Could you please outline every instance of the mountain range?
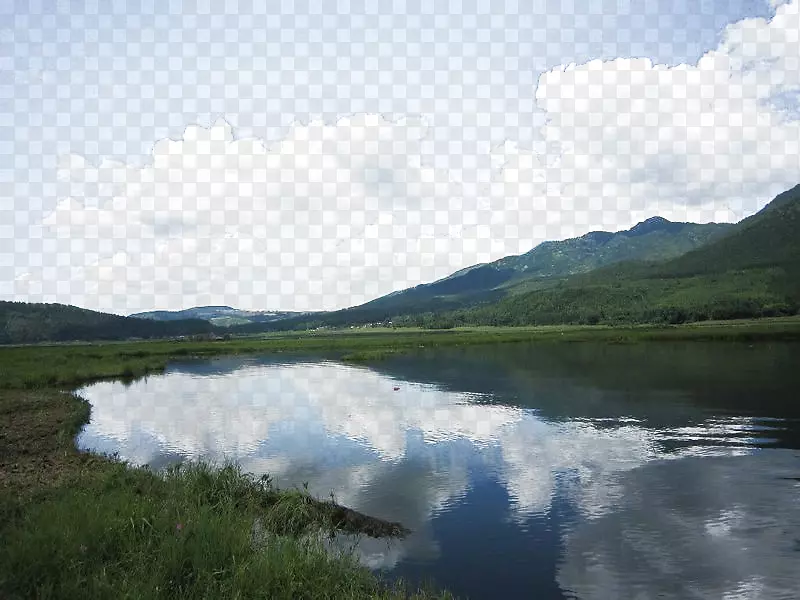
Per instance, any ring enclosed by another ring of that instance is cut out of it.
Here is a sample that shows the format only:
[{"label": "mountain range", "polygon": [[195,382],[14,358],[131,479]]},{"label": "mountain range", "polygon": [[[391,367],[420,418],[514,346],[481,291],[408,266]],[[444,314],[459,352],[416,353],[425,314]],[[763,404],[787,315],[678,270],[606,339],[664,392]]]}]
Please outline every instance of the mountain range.
[{"label": "mountain range", "polygon": [[552,277],[541,280],[534,287],[529,284],[518,286],[498,301],[444,314],[428,319],[438,325],[457,324],[500,324],[509,325],[563,323],[683,322],[688,321],[791,315],[800,311],[800,184],[778,196],[760,211],[692,249],[666,260],[626,260],[566,277]]},{"label": "mountain range", "polygon": [[623,232],[594,231],[573,239],[543,242],[527,253],[469,267],[437,281],[393,293],[364,304],[339,311],[312,313],[238,310],[227,306],[198,307],[179,311],[155,311],[120,317],[62,305],[0,302],[0,344],[73,339],[118,339],[128,337],[160,337],[227,332],[237,334],[327,326],[332,327],[391,321],[398,326],[449,327],[461,325],[516,325],[558,323],[589,323],[670,322],[796,314],[800,309],[800,185],[781,194],[757,213],[735,224],[701,224],[672,222],[660,217],[652,217]]},{"label": "mountain range", "polygon": [[[543,323],[572,323],[671,322],[794,314],[800,307],[800,184],[778,196],[757,213],[735,224],[710,224],[676,223],[656,216],[622,232],[592,232],[577,238],[540,244],[527,253],[464,269],[439,281],[400,291],[352,308],[325,314],[310,324],[334,326],[391,320],[393,324],[439,327],[458,325],[519,325]],[[281,329],[300,325],[294,318],[273,324]]]},{"label": "mountain range", "polygon": [[175,311],[151,311],[131,314],[130,317],[160,321],[175,321],[189,319],[200,319],[208,321],[214,325],[223,326],[239,325],[253,323],[266,323],[293,317],[306,316],[317,314],[312,312],[250,311],[241,310],[226,306],[205,306]]},{"label": "mountain range", "polygon": [[543,242],[525,254],[506,257],[491,263],[471,266],[440,280],[390,294],[356,307],[329,313],[275,313],[239,311],[230,307],[201,307],[178,311],[159,311],[134,314],[130,316],[167,321],[188,318],[203,318],[217,325],[228,326],[285,321],[280,327],[318,318],[328,324],[343,324],[379,321],[414,313],[452,309],[517,293],[536,281],[583,273],[621,261],[666,259],[678,256],[717,238],[731,228],[731,224],[701,224],[672,222],[660,217],[653,217],[625,231],[615,232],[594,231],[573,239]]},{"label": "mountain range", "polygon": [[441,280],[404,290],[343,311],[349,318],[358,312],[386,313],[386,316],[376,314],[375,320],[430,310],[453,308],[495,299],[536,287],[539,282],[588,272],[606,266],[625,261],[653,261],[674,258],[720,237],[734,225],[728,224],[701,224],[672,222],[660,217],[653,217],[627,230],[616,232],[594,231],[579,237],[560,241],[545,241],[525,254],[505,257],[491,263],[477,265],[463,269]]}]

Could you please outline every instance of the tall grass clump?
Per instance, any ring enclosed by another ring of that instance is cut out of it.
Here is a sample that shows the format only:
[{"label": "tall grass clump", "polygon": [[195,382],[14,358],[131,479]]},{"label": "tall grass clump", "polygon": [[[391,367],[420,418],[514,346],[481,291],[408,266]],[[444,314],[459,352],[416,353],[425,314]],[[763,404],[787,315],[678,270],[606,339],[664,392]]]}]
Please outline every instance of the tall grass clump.
[{"label": "tall grass clump", "polygon": [[[324,507],[334,505],[314,499],[302,490],[284,492],[273,488],[270,478],[254,479],[230,463],[219,469],[203,463],[175,466],[160,474],[121,463],[112,463],[86,485],[69,487],[40,502],[4,528],[0,554],[0,594],[5,598],[281,598],[402,598],[408,596],[402,585],[389,585],[379,580],[350,553],[331,551],[316,534],[332,534],[336,524]],[[426,598],[450,596],[421,592],[412,597]]]}]

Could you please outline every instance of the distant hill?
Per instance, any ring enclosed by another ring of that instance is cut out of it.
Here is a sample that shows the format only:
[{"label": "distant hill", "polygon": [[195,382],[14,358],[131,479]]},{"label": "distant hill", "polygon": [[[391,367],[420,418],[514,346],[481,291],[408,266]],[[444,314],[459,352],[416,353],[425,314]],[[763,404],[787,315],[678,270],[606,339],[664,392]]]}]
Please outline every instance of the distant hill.
[{"label": "distant hill", "polygon": [[565,278],[552,279],[530,291],[517,286],[508,297],[473,308],[436,314],[418,315],[400,323],[432,326],[474,324],[514,325],[560,323],[680,322],[713,319],[747,318],[797,314],[800,310],[800,185],[778,196],[758,213],[740,222],[706,244],[668,260],[656,261],[622,262]]},{"label": "distant hill", "polygon": [[[616,232],[594,231],[579,237],[560,241],[543,242],[525,254],[506,257],[496,261],[466,268],[438,281],[399,291],[358,306],[325,314],[311,320],[313,324],[338,326],[355,323],[376,322],[403,316],[445,312],[472,305],[500,300],[510,295],[548,285],[560,278],[588,272],[607,266],[628,261],[658,261],[679,256],[721,237],[732,228],[733,224],[702,224],[675,222],[659,217],[652,217],[627,230]],[[308,321],[303,318],[294,318],[278,325],[286,328]]]},{"label": "distant hill", "polygon": [[0,301],[0,344],[32,343],[49,341],[106,340],[116,340],[132,338],[153,338],[212,333],[215,328],[209,322],[197,319],[166,322],[151,321],[97,312],[61,304],[42,304]]},{"label": "distant hill", "polygon": [[175,311],[154,311],[131,314],[130,317],[160,321],[173,321],[189,319],[201,319],[223,327],[253,323],[266,323],[299,316],[314,314],[315,313],[268,311],[245,311],[226,306],[204,306]]}]

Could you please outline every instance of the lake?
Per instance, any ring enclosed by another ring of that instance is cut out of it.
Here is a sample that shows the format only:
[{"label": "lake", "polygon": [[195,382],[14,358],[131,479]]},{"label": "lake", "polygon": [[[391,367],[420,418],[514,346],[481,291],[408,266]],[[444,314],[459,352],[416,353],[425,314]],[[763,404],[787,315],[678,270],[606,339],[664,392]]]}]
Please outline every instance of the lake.
[{"label": "lake", "polygon": [[77,438],[78,446],[158,468],[184,458],[233,459],[254,474],[270,473],[279,487],[307,484],[310,491],[376,517],[399,521],[414,531],[407,539],[393,542],[365,539],[356,547],[361,561],[378,572],[415,581],[430,580],[464,598],[604,599],[683,598],[755,599],[798,598],[800,587],[800,343],[657,343],[623,345],[583,343],[503,344],[429,350],[394,357],[368,366],[345,365],[323,356],[230,357],[172,363],[164,374],[131,383],[101,382],[79,391],[92,405],[91,421]]}]

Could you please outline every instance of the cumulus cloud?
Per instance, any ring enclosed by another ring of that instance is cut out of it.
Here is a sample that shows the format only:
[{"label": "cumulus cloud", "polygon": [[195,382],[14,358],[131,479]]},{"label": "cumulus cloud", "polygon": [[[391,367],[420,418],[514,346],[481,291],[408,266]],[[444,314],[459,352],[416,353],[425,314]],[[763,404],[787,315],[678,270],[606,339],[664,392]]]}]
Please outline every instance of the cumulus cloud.
[{"label": "cumulus cloud", "polygon": [[768,0],[768,2],[771,8],[775,9],[791,1],[792,0]]},{"label": "cumulus cloud", "polygon": [[30,251],[26,272],[13,283],[13,296],[25,300],[66,301],[90,308],[126,313],[156,308],[175,309],[201,304],[228,304],[247,309],[329,310],[357,304],[405,287],[442,277],[460,268],[528,250],[538,242],[578,235],[593,229],[622,229],[657,213],[673,220],[734,221],[749,215],[800,178],[800,0],[776,4],[773,19],[747,19],[726,27],[719,45],[691,65],[663,66],[643,57],[563,65],[542,74],[533,95],[547,120],[534,147],[524,149],[511,140],[495,148],[495,176],[490,182],[431,167],[425,122],[418,117],[390,120],[377,115],[357,115],[330,122],[296,123],[282,140],[268,147],[257,138],[238,139],[229,123],[221,119],[210,127],[189,126],[180,140],[164,139],[154,144],[151,163],[141,168],[106,160],[95,166],[79,156],[65,156],[60,166],[61,200],[31,236],[42,243]]},{"label": "cumulus cloud", "polygon": [[494,185],[495,195],[533,198],[540,215],[571,209],[580,212],[580,224],[614,223],[627,224],[657,212],[668,218],[735,221],[754,212],[775,195],[800,181],[800,120],[797,113],[800,82],[800,1],[778,6],[773,20],[749,19],[728,26],[718,47],[702,56],[696,65],[661,66],[646,58],[626,58],[567,65],[550,70],[540,77],[536,91],[537,105],[549,118],[541,133],[547,152],[527,152],[512,146],[502,149],[506,167]]},{"label": "cumulus cloud", "polygon": [[[77,155],[63,158],[59,173],[65,195],[54,211],[45,218],[37,235],[49,240],[53,259],[17,281],[19,294],[36,296],[54,293],[47,282],[62,282],[71,296],[80,296],[82,306],[127,311],[154,307],[174,308],[221,301],[245,308],[332,309],[364,301],[427,279],[443,276],[462,265],[450,253],[465,254],[470,262],[482,260],[481,247],[490,248],[492,217],[489,206],[442,173],[424,165],[420,145],[425,137],[425,124],[419,119],[386,120],[379,115],[359,115],[330,124],[319,122],[295,125],[288,136],[268,149],[259,139],[236,139],[230,124],[221,119],[209,128],[189,126],[180,140],[162,139],[153,148],[152,163],[139,169],[107,160],[94,167]],[[461,230],[473,229],[470,240],[459,237]]]}]

